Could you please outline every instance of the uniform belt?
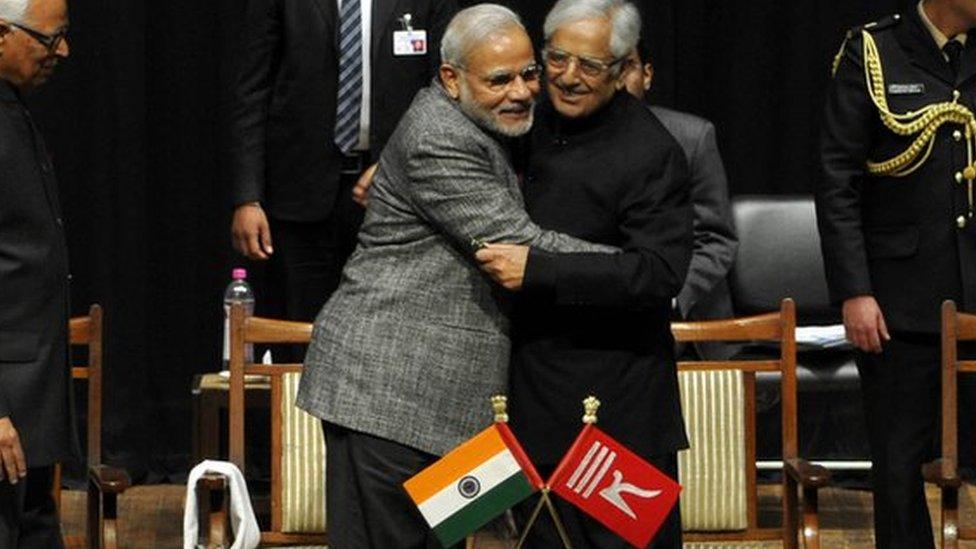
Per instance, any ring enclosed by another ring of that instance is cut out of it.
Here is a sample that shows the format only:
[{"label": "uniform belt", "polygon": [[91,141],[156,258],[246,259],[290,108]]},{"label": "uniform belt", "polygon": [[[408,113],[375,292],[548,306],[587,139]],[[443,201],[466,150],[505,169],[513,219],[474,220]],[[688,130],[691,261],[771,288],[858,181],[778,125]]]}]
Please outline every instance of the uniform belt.
[{"label": "uniform belt", "polygon": [[369,151],[349,151],[351,153],[343,154],[342,157],[340,173],[348,175],[353,174],[358,176],[361,173],[369,166],[370,160],[370,156]]}]

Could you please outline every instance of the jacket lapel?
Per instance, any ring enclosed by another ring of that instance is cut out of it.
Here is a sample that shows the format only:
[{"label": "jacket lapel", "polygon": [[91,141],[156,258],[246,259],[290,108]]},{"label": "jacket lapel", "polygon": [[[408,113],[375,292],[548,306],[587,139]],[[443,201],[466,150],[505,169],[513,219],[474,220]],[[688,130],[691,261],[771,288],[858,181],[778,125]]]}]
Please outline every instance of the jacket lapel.
[{"label": "jacket lapel", "polygon": [[909,9],[905,17],[907,21],[897,29],[897,37],[903,48],[908,52],[911,63],[952,86],[954,81],[951,69],[915,9]]},{"label": "jacket lapel", "polygon": [[371,49],[370,58],[374,65],[379,51],[379,45],[400,0],[361,0],[364,1],[372,1]]}]

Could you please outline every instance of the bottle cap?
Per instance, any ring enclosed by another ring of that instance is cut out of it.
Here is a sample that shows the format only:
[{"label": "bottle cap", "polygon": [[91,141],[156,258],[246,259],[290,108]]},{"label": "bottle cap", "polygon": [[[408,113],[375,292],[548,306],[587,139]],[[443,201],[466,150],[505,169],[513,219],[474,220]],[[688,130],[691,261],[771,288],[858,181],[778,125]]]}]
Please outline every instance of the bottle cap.
[{"label": "bottle cap", "polygon": [[246,269],[242,268],[234,268],[232,271],[232,279],[237,280],[243,280],[247,278],[247,273]]}]

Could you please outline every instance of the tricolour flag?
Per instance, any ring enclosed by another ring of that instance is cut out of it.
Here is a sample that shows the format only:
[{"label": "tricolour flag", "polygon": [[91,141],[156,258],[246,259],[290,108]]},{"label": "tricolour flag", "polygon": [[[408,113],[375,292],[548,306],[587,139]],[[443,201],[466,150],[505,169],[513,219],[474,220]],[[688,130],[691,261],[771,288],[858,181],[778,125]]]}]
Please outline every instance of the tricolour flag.
[{"label": "tricolour flag", "polygon": [[543,487],[543,482],[506,424],[495,423],[404,483],[405,488],[442,544],[449,546],[460,541],[497,516]]},{"label": "tricolour flag", "polygon": [[593,425],[587,424],[584,428],[547,483],[553,491],[599,521],[633,545],[643,548],[652,540],[677,501],[681,488],[679,484]]}]

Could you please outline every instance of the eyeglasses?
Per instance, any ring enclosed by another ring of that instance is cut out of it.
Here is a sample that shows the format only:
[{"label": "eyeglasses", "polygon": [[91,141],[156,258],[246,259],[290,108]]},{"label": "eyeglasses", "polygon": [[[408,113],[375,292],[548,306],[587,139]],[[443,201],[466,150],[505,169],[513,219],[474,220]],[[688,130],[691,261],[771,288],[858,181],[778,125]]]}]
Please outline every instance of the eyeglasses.
[{"label": "eyeglasses", "polygon": [[543,53],[544,60],[551,68],[559,70],[565,70],[574,59],[578,68],[582,74],[591,77],[599,76],[609,70],[615,65],[626,59],[625,57],[607,61],[574,54],[555,48],[547,48]]},{"label": "eyeglasses", "polygon": [[[519,76],[526,83],[538,81],[543,70],[541,66],[537,64],[531,64],[517,72],[498,72],[490,74],[481,78],[487,85],[490,90],[497,92],[507,89],[510,84]],[[464,70],[468,70],[463,67],[458,67]]]},{"label": "eyeglasses", "polygon": [[7,23],[12,27],[22,31],[30,36],[45,47],[50,55],[55,53],[62,42],[66,40],[68,32],[67,26],[52,36],[20,24]]}]

